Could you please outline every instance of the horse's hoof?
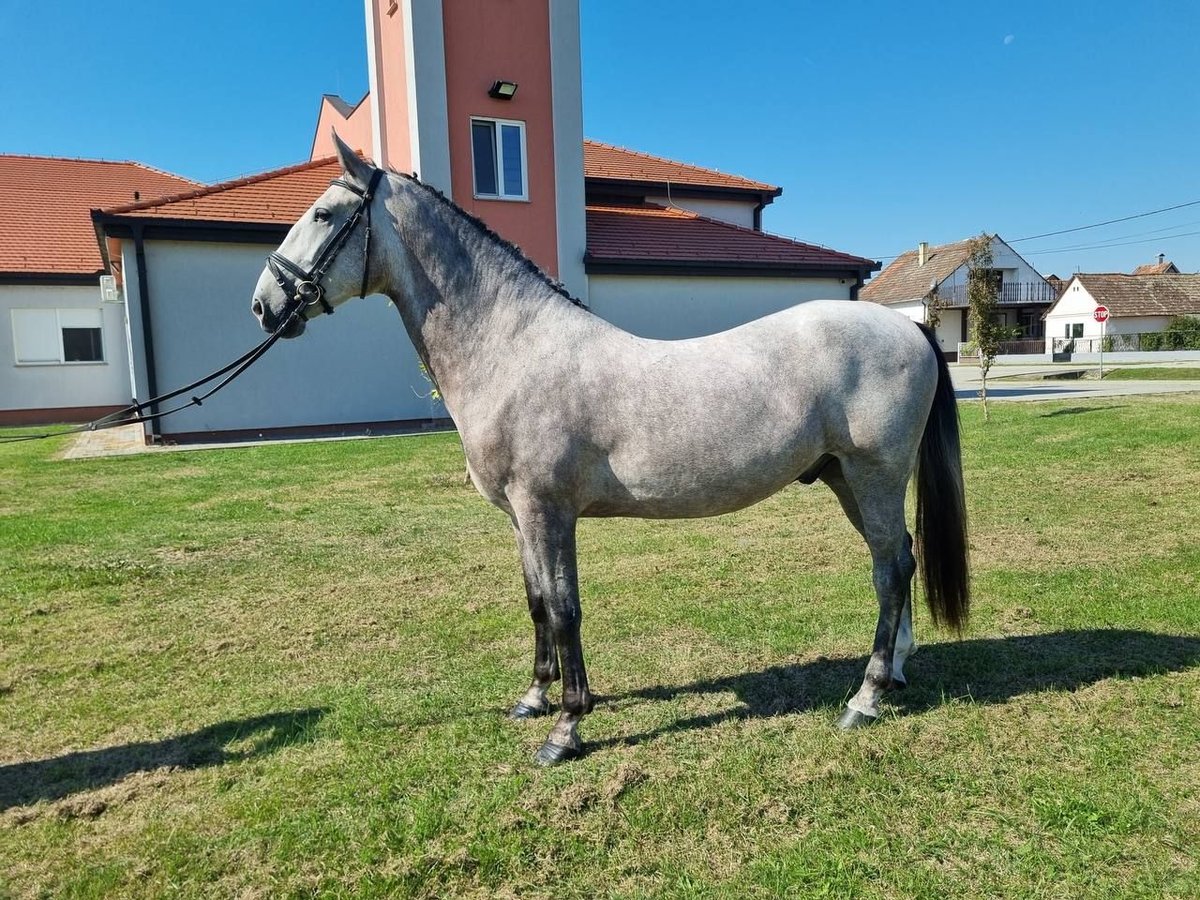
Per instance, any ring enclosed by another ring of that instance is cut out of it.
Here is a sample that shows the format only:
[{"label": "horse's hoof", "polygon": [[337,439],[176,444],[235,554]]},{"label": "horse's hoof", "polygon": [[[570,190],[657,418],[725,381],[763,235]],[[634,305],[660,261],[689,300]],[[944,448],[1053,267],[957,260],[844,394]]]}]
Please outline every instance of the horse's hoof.
[{"label": "horse's hoof", "polygon": [[837,726],[840,730],[847,731],[867,727],[875,723],[878,717],[869,716],[851,708],[847,707],[843,712],[837,722]]},{"label": "horse's hoof", "polygon": [[535,757],[538,764],[548,767],[578,758],[581,754],[580,748],[555,744],[547,741],[540,748]]},{"label": "horse's hoof", "polygon": [[526,704],[524,702],[518,701],[508,713],[508,719],[517,720],[536,718],[545,715],[550,712],[550,708],[549,703],[542,707],[537,707]]}]

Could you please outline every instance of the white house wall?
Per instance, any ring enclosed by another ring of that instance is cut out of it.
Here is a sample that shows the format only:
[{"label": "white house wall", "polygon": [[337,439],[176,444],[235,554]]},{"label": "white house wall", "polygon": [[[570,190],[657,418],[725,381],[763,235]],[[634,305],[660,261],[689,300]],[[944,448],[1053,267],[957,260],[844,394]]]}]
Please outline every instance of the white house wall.
[{"label": "white house wall", "polygon": [[[417,358],[397,312],[385,298],[378,296],[348,301],[334,316],[320,316],[297,340],[279,342],[243,376],[199,408],[188,409],[163,422],[162,434],[332,425],[443,417],[444,409],[429,399],[430,386],[419,371]],[[221,367],[265,337],[249,310],[251,295],[271,246],[196,242],[147,241],[145,245],[150,296],[153,348],[159,393],[180,386]],[[138,397],[147,397],[140,316],[135,317],[131,343],[139,376]],[[131,311],[137,305],[136,282],[129,287]],[[126,253],[126,272],[130,272],[131,253]]]},{"label": "white house wall", "polygon": [[[127,405],[130,393],[125,340],[124,307],[120,304],[101,302],[98,280],[95,285],[69,286],[37,285],[0,285],[0,410],[38,410]],[[100,309],[104,362],[24,365],[17,365],[12,313],[13,309]]]},{"label": "white house wall", "polygon": [[1076,324],[1083,324],[1082,339],[1098,339],[1106,334],[1131,334],[1163,331],[1174,318],[1170,316],[1132,316],[1110,317],[1103,327],[1094,318],[1093,313],[1099,304],[1081,282],[1074,281],[1051,309],[1045,319],[1045,329],[1047,344],[1047,352],[1051,352],[1054,339],[1067,337],[1067,327]]},{"label": "white house wall", "polygon": [[624,329],[640,336],[661,339],[687,338],[718,332],[805,301],[816,299],[849,299],[853,279],[818,279],[751,277],[616,275],[591,275],[590,280],[590,304],[593,312]]},{"label": "white house wall", "polygon": [[[957,354],[961,333],[963,311],[958,309],[944,309],[941,313],[940,320],[935,332],[940,347],[945,354]],[[921,300],[912,300],[896,303],[887,304],[887,308],[902,314],[914,322],[924,324],[926,315],[925,303]]]},{"label": "white house wall", "polygon": [[[1018,255],[1015,251],[998,239],[993,239],[991,248],[993,256],[992,268],[1002,271],[1004,283],[1030,283],[1043,281],[1043,276]],[[964,263],[944,281],[943,286],[967,285],[969,268],[968,264]]]},{"label": "white house wall", "polygon": [[757,203],[732,200],[719,200],[672,196],[648,196],[646,201],[664,206],[676,206],[696,213],[703,216],[748,228],[754,228],[754,213]]}]

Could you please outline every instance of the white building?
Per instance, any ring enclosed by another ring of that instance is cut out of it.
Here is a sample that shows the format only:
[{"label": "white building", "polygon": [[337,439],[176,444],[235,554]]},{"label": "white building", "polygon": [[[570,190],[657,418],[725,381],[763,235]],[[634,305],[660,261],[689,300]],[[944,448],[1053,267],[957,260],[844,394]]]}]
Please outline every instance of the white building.
[{"label": "white building", "polygon": [[118,268],[113,270],[102,293],[101,280],[106,271],[88,209],[152,197],[194,186],[193,182],[134,163],[0,154],[0,425],[89,420],[128,404],[132,395]]},{"label": "white building", "polygon": [[[965,240],[934,247],[924,243],[898,257],[864,287],[860,295],[862,299],[883,304],[902,312],[918,323],[928,323],[928,306],[935,294],[943,306],[936,331],[940,347],[949,360],[957,360],[958,344],[968,340],[967,289],[971,240]],[[1022,341],[1037,342],[1043,338],[1042,316],[1057,296],[1054,287],[1015,251],[998,236],[991,236],[992,267],[999,289],[999,305],[1002,322],[1018,332]]]},{"label": "white building", "polygon": [[[1046,353],[1095,353],[1100,351],[1102,335],[1111,338],[1104,350],[1136,351],[1142,349],[1137,340],[1120,337],[1162,332],[1174,319],[1183,316],[1200,316],[1200,275],[1170,274],[1076,274],[1068,283],[1061,296],[1048,311],[1045,318]],[[1094,312],[1100,305],[1108,308],[1109,318],[1103,325],[1095,319]]]}]

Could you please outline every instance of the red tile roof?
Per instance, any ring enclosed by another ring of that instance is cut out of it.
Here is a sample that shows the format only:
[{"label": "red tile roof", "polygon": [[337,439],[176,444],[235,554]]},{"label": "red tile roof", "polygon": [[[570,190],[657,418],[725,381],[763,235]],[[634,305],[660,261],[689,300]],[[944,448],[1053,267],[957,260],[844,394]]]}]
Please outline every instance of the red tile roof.
[{"label": "red tile roof", "polygon": [[135,201],[136,197],[153,198],[195,186],[196,182],[136,163],[0,154],[0,273],[19,274],[88,275],[101,272],[104,267],[89,211],[94,208]]},{"label": "red tile roof", "polygon": [[[845,269],[873,268],[873,261],[771,235],[708,218],[680,209],[647,204],[640,206],[588,206],[587,211],[588,256],[592,261],[614,263],[642,262],[775,268],[838,267]],[[214,185],[159,199],[105,210],[107,216],[265,224],[292,224],[342,171],[336,158],[326,158]]]},{"label": "red tile roof", "polygon": [[922,298],[929,293],[931,283],[939,285],[969,260],[973,238],[952,243],[927,248],[925,265],[919,265],[919,255],[917,250],[910,250],[899,256],[868,283],[860,293],[860,299],[883,304],[911,301]]},{"label": "red tile roof", "polygon": [[224,182],[155,200],[106,209],[104,214],[124,217],[249,223],[258,224],[293,224],[341,173],[341,166],[335,157],[329,157]]},{"label": "red tile roof", "polygon": [[1153,264],[1146,264],[1137,266],[1132,274],[1136,276],[1168,274],[1180,274],[1179,270],[1172,261],[1164,261]]},{"label": "red tile roof", "polygon": [[1108,307],[1112,317],[1137,316],[1171,316],[1200,315],[1200,275],[1170,274],[1138,275],[1080,273],[1075,276],[1097,303]]},{"label": "red tile roof", "polygon": [[[336,158],[327,157],[204,187],[150,201],[105,209],[106,214],[152,218],[254,223],[293,223],[341,172]],[[585,141],[585,177],[644,183],[667,183],[748,190],[761,193],[778,191],[772,185],[618,148],[592,141]]]},{"label": "red tile roof", "polygon": [[721,172],[585,139],[584,144],[584,173],[586,179],[661,184],[670,183],[680,185],[734,189],[777,195],[782,191],[776,186]]},{"label": "red tile roof", "polygon": [[722,266],[745,268],[835,268],[870,271],[876,265],[872,260],[772,235],[702,216],[688,210],[644,204],[637,206],[587,206],[587,262],[599,263]]}]

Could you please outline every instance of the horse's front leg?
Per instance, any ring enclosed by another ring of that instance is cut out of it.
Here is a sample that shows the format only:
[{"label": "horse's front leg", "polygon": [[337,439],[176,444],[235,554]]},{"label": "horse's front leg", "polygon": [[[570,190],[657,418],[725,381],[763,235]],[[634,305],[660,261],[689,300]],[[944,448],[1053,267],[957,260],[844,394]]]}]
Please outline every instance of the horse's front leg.
[{"label": "horse's front leg", "polygon": [[[533,597],[537,597],[552,644],[551,653],[556,650],[563,684],[561,712],[547,739],[535,757],[540,764],[549,765],[580,756],[582,746],[578,733],[578,723],[592,708],[592,697],[589,689],[580,639],[581,614],[578,590],[575,531],[576,520],[573,514],[536,502],[514,503],[525,575]],[[539,637],[538,656],[543,657],[542,641]],[[535,691],[538,684],[535,671]]]},{"label": "horse's front leg", "polygon": [[514,529],[518,550],[520,555],[529,610],[534,628],[534,661],[532,682],[526,691],[509,712],[509,717],[515,719],[532,718],[550,713],[551,705],[546,695],[550,686],[560,678],[558,654],[546,610],[546,603],[535,576],[527,560],[525,543],[518,524],[514,518]]}]

